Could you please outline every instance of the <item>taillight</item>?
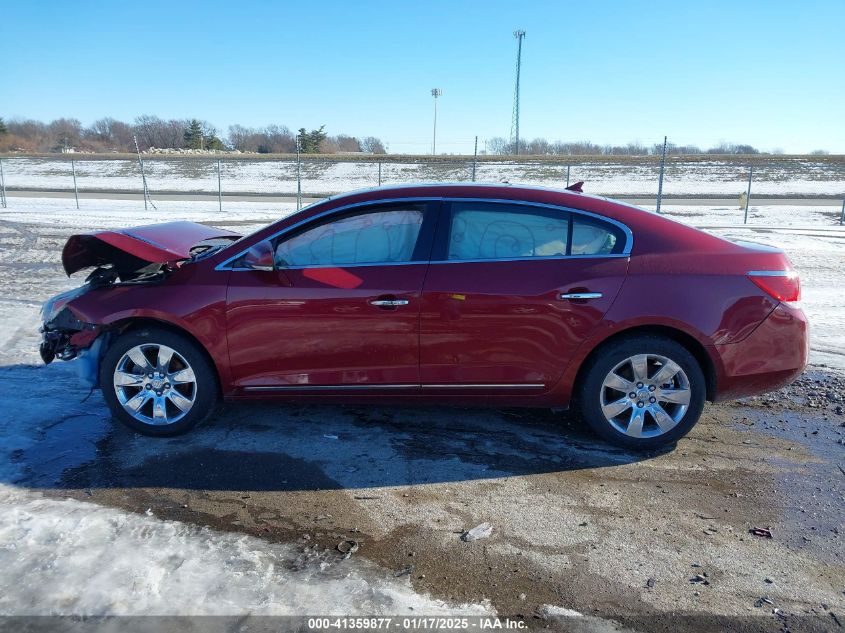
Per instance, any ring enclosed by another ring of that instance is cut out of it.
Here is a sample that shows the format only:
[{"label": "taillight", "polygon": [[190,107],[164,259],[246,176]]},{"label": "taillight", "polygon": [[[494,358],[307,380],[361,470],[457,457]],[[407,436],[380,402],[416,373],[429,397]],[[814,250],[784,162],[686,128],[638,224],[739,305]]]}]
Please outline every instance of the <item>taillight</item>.
[{"label": "taillight", "polygon": [[795,271],[752,271],[748,273],[748,278],[769,295],[779,301],[788,303],[800,301],[800,281],[798,275]]}]

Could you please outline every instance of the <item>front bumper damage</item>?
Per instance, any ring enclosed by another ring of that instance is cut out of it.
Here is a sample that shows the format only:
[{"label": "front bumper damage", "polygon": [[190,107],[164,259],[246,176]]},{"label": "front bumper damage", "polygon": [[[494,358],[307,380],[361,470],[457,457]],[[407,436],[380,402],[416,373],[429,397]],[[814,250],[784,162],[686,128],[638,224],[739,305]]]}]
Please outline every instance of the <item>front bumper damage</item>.
[{"label": "front bumper damage", "polygon": [[45,364],[51,363],[54,359],[67,360],[77,359],[76,367],[80,380],[86,387],[93,388],[98,385],[99,364],[111,334],[107,329],[100,325],[81,322],[70,309],[65,306],[53,318],[45,322],[41,327],[42,339],[39,349],[40,356]]}]

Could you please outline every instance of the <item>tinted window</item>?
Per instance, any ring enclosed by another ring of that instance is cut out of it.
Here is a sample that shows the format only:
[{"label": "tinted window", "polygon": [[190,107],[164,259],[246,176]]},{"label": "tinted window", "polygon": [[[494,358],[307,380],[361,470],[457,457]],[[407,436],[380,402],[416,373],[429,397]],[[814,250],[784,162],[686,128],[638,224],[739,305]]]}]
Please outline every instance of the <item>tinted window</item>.
[{"label": "tinted window", "polygon": [[567,244],[569,228],[569,213],[536,207],[491,203],[453,203],[448,249],[448,260],[497,259],[563,256],[567,254]]},{"label": "tinted window", "polygon": [[423,219],[423,206],[410,204],[346,216],[310,229],[282,241],[277,245],[275,257],[277,267],[390,263],[411,261]]},{"label": "tinted window", "polygon": [[588,220],[573,214],[572,219],[573,223],[571,251],[571,255],[598,255],[619,252],[622,246],[621,237],[618,230],[602,223]]}]

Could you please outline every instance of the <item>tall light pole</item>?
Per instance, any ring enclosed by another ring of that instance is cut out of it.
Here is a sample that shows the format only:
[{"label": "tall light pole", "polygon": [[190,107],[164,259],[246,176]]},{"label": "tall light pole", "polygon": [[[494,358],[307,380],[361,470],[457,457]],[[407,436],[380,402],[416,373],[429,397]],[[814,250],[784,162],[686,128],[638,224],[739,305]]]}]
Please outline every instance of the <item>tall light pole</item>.
[{"label": "tall light pole", "polygon": [[437,101],[438,97],[442,95],[442,90],[438,88],[434,88],[430,91],[434,99],[434,119],[433,134],[432,151],[432,155],[436,155],[436,138],[437,116]]},{"label": "tall light pole", "polygon": [[515,145],[515,154],[519,156],[519,143],[520,137],[519,133],[520,105],[519,101],[520,97],[520,85],[521,57],[522,41],[526,34],[525,30],[517,30],[512,33],[518,42],[514,99],[512,125],[512,135]]}]

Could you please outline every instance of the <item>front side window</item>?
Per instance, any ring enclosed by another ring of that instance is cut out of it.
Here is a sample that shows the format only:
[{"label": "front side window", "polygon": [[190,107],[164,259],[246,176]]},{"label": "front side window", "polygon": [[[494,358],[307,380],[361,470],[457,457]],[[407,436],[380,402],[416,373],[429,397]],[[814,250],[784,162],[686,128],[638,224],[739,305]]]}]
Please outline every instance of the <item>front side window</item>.
[{"label": "front side window", "polygon": [[566,255],[569,230],[569,214],[563,211],[534,207],[494,203],[467,203],[453,203],[448,250],[448,260],[469,260],[554,257]]},{"label": "front side window", "polygon": [[423,205],[407,204],[349,215],[304,231],[279,243],[275,252],[276,266],[281,267],[305,267],[309,266],[396,263],[412,261],[414,251],[423,221]]}]

